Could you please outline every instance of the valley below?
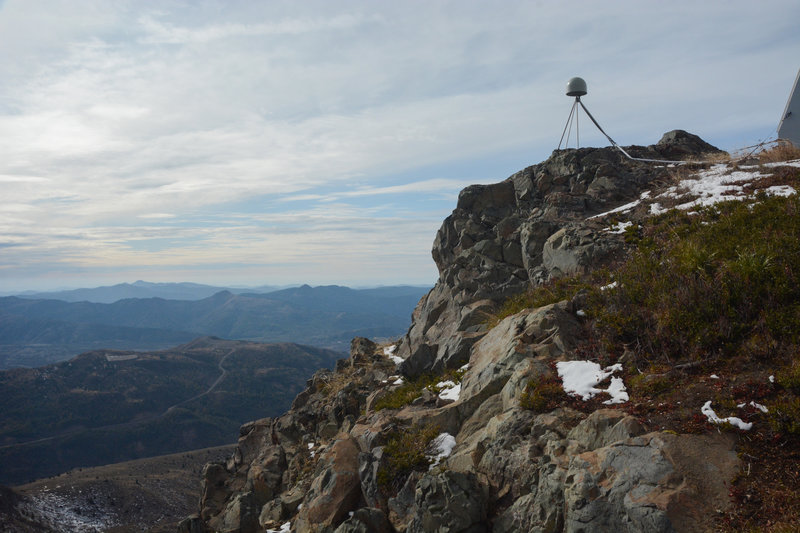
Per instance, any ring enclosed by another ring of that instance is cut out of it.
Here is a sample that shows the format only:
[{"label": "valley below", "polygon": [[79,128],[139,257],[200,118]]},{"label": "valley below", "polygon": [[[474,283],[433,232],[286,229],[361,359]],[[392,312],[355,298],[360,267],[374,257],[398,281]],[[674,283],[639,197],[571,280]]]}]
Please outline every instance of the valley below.
[{"label": "valley below", "polygon": [[330,350],[288,343],[266,344],[205,337],[169,350],[146,352],[99,350],[83,354],[69,361],[34,369],[12,369],[0,373],[1,406],[3,415],[0,421],[0,484],[14,485],[57,474],[72,468],[99,465],[225,444],[235,441],[240,425],[249,420],[279,414],[288,408],[292,398],[304,387],[307,377],[319,368],[330,367],[341,354]]}]

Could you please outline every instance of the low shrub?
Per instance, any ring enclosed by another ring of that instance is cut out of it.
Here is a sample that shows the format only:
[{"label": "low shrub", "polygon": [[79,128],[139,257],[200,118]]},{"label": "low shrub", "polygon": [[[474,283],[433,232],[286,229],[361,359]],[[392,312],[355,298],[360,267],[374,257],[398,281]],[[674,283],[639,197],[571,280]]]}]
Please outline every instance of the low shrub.
[{"label": "low shrub", "polygon": [[539,381],[531,380],[527,383],[525,390],[520,396],[519,403],[520,407],[538,413],[548,412],[558,407],[568,400],[567,396],[560,381],[555,377]]},{"label": "low shrub", "polygon": [[580,290],[592,288],[592,284],[582,275],[572,275],[552,280],[540,285],[533,287],[527,291],[511,297],[505,301],[499,311],[490,318],[488,325],[494,327],[505,318],[528,308],[537,308],[573,298]]},{"label": "low shrub", "polygon": [[438,427],[429,424],[420,426],[414,426],[397,430],[390,435],[383,451],[384,462],[377,472],[377,480],[380,487],[387,490],[398,491],[403,485],[410,474],[414,471],[426,472],[432,462],[426,454],[433,440],[439,435],[440,431]]},{"label": "low shrub", "polygon": [[800,237],[800,201],[796,195],[787,198],[760,195],[755,202],[725,202],[704,210],[694,216],[674,211],[656,218],[645,227],[637,251],[613,273],[618,285],[613,291],[594,292],[589,313],[597,319],[597,327],[606,345],[632,346],[640,353],[657,354],[664,362],[734,355],[752,340],[762,347],[778,347],[796,344],[800,335]]},{"label": "low shrub", "polygon": [[416,399],[420,397],[425,389],[429,389],[432,393],[437,394],[444,388],[437,387],[437,383],[444,381],[452,381],[457,384],[461,382],[466,369],[451,369],[440,375],[425,374],[411,381],[407,381],[387,393],[376,401],[373,408],[376,412],[385,409],[399,409],[410,404]]}]

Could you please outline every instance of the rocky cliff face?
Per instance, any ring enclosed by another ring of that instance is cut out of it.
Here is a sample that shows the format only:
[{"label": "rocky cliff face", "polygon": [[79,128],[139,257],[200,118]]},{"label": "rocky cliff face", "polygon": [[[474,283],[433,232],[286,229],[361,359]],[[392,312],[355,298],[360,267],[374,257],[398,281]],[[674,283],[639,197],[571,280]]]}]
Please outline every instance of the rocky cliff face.
[{"label": "rocky cliff face", "polygon": [[[334,371],[319,370],[285,415],[244,424],[236,453],[225,463],[206,466],[199,514],[182,522],[181,533],[279,531],[353,533],[358,532],[458,532],[703,531],[709,526],[709,517],[728,505],[726,484],[740,468],[730,435],[690,435],[652,430],[622,409],[596,404],[591,410],[565,405],[542,409],[523,408],[528,383],[554,380],[554,362],[573,359],[584,332],[576,301],[565,301],[509,316],[490,330],[485,321],[503,299],[542,281],[602,264],[624,252],[624,239],[594,217],[636,199],[667,176],[668,168],[632,162],[611,148],[556,151],[547,161],[526,169],[497,184],[469,187],[461,193],[453,214],[445,220],[434,241],[433,256],[440,273],[439,282],[414,310],[412,326],[392,356],[366,339],[354,339],[350,359],[340,361]],[[656,146],[628,148],[634,156],[667,159],[717,150],[686,132],[669,132]],[[393,402],[413,378],[429,373],[452,381],[419,388],[409,402]]]},{"label": "rocky cliff face", "polygon": [[[471,348],[484,333],[486,316],[504,299],[542,281],[598,266],[620,254],[623,238],[602,231],[607,225],[591,217],[639,198],[640,194],[669,176],[669,167],[631,161],[613,148],[584,148],[576,150],[557,151],[545,162],[529,167],[496,184],[470,186],[460,193],[456,209],[443,223],[435,238],[432,254],[439,271],[439,279],[433,290],[424,297],[414,312],[412,326],[401,344],[398,355],[406,359],[401,371],[407,375],[458,367],[468,360]],[[630,146],[627,150],[633,157],[670,160],[719,151],[696,136],[677,130],[665,134],[656,145],[645,147]]]}]

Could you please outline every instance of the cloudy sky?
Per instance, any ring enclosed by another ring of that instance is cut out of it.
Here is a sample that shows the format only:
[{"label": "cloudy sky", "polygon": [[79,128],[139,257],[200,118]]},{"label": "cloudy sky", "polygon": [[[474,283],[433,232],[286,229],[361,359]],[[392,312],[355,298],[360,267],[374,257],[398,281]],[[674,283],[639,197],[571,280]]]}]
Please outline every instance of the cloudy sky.
[{"label": "cloudy sky", "polygon": [[[429,252],[437,229],[465,185],[495,182],[546,157],[556,147],[572,103],[563,89],[570,76],[583,76],[590,87],[584,103],[620,144],[653,144],[669,129],[684,128],[729,151],[772,138],[800,63],[800,2],[790,1],[559,2],[533,1],[230,1],[0,0],[0,292],[100,285],[140,279],[238,285],[306,283],[360,285],[407,283],[433,284],[437,273]],[[584,125],[581,145],[608,144]]]}]

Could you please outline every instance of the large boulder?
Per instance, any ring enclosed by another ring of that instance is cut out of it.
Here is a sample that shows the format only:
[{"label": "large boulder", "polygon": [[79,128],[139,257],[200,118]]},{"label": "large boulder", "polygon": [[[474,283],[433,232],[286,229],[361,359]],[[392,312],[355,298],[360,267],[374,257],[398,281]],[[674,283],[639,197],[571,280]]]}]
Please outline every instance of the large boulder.
[{"label": "large boulder", "polygon": [[356,441],[349,435],[336,440],[321,459],[317,467],[317,473],[306,496],[301,509],[297,516],[294,528],[299,533],[311,532],[329,526],[337,526],[347,517],[349,512],[356,510],[361,499],[361,485],[358,472],[359,468],[359,449]]}]

